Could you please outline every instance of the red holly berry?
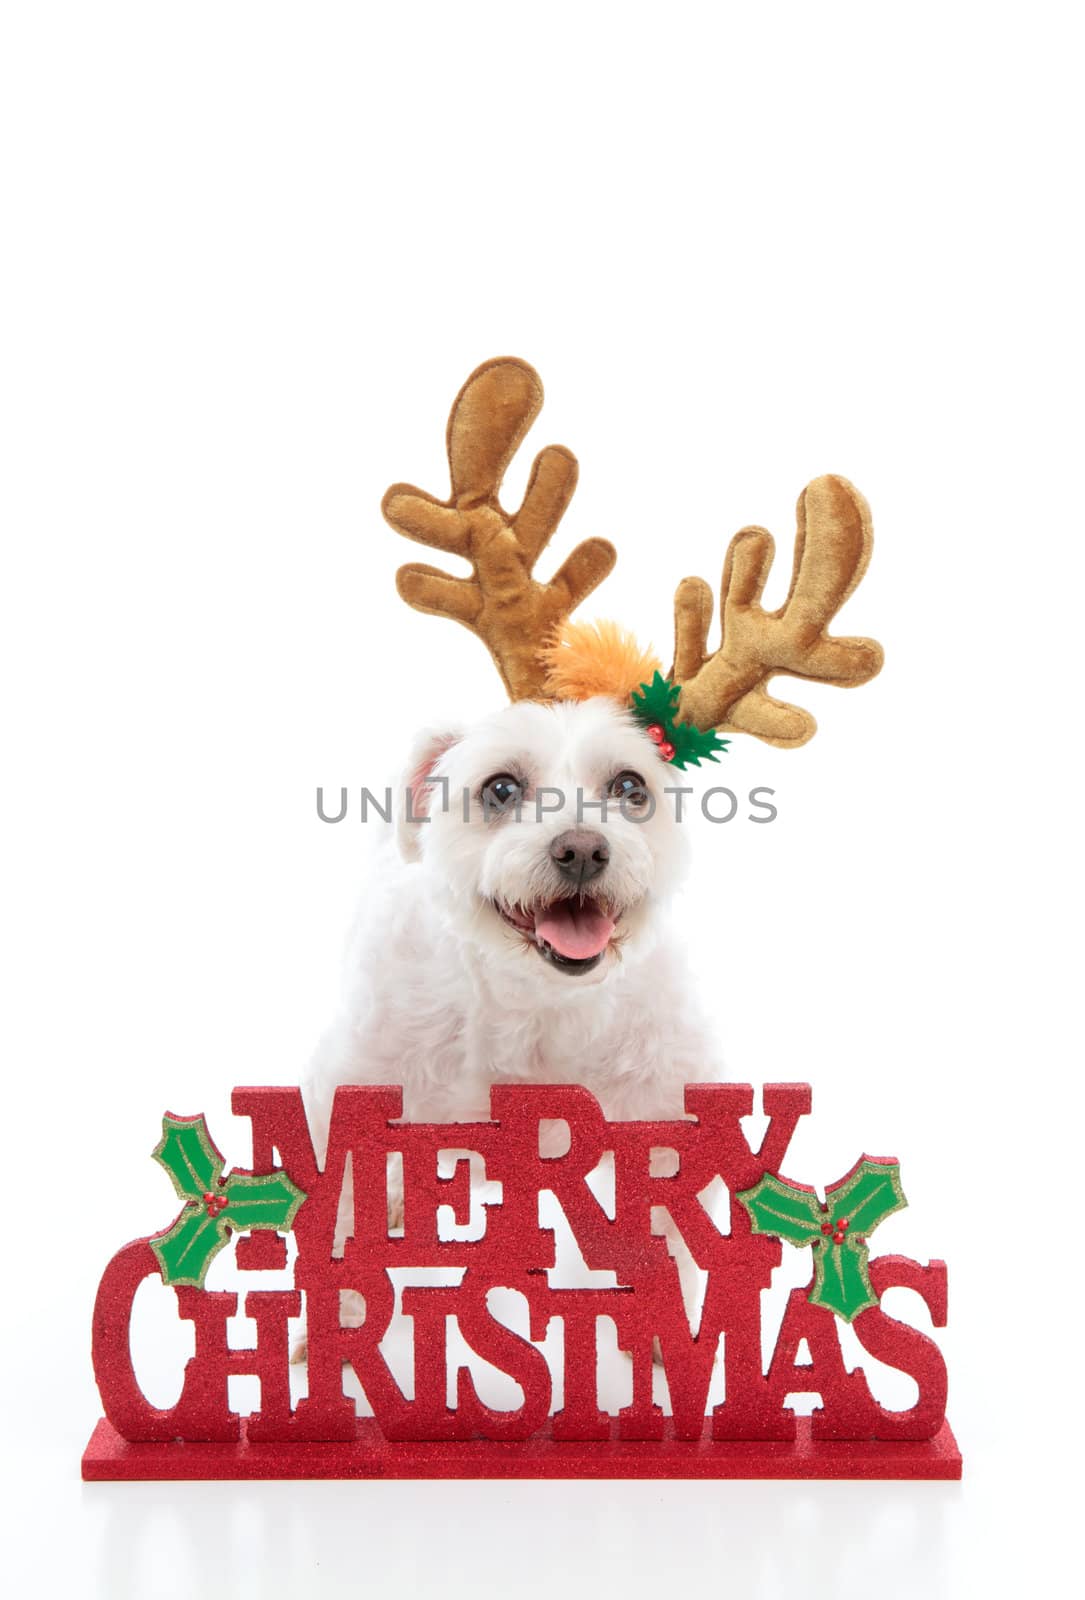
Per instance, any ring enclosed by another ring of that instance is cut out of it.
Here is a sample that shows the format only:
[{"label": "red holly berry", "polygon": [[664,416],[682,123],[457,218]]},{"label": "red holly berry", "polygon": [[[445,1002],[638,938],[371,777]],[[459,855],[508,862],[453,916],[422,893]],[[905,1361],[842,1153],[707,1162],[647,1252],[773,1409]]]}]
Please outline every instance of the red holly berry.
[{"label": "red holly berry", "polygon": [[826,1222],[821,1225],[821,1232],[827,1235],[833,1232],[833,1224]]},{"label": "red holly berry", "polygon": [[675,754],[675,748],[673,744],[665,740],[659,746],[659,750],[660,754],[665,761],[671,761]]},{"label": "red holly berry", "polygon": [[837,1231],[833,1235],[834,1244],[841,1244],[844,1242],[845,1236],[842,1232]]},{"label": "red holly berry", "polygon": [[664,741],[665,735],[665,729],[660,725],[656,723],[648,726],[646,729],[648,735],[655,743],[660,744]]},{"label": "red holly berry", "polygon": [[837,1228],[843,1231],[847,1230],[849,1226],[849,1222],[847,1218],[838,1219],[836,1224]]},{"label": "red holly berry", "polygon": [[201,1197],[206,1205],[210,1205],[214,1203],[216,1197],[211,1191],[205,1191]]}]

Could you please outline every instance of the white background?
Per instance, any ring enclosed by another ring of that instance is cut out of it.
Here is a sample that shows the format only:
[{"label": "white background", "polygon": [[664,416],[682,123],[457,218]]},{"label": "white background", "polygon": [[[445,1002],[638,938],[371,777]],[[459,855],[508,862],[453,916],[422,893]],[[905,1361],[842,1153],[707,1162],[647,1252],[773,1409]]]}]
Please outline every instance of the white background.
[{"label": "white background", "polygon": [[[0,25],[3,751],[5,1384],[5,1570],[39,1591],[100,1596],[321,1594],[690,1592],[933,1597],[1042,1591],[1069,1550],[1079,1330],[1069,1284],[1077,1265],[1079,671],[1081,262],[1076,7],[996,4],[58,5],[6,4]],[[162,1110],[204,1111],[228,1154],[245,1133],[227,1114],[231,1084],[296,1081],[334,998],[340,944],[373,830],[316,821],[315,787],[384,783],[419,722],[484,712],[500,699],[494,670],[470,635],[399,604],[392,572],[410,552],[378,516],[382,489],[402,477],[442,494],[444,416],[467,371],[500,352],[534,361],[549,393],[530,446],[561,440],[581,457],[581,487],[543,571],[589,532],[617,538],[620,567],[584,614],[617,615],[668,654],[670,592],[687,570],[717,580],[727,537],[751,520],[789,540],[796,494],[815,473],[843,471],[872,501],[876,556],[843,626],[884,641],[884,674],[857,692],[796,688],[821,728],[799,753],[738,741],[726,764],[733,783],[777,789],[779,821],[702,829],[681,930],[736,1080],[811,1079],[816,1105],[788,1160],[796,1177],[831,1181],[864,1150],[900,1155],[911,1208],[885,1225],[884,1248],[950,1261],[950,1414],[967,1459],[963,1485],[546,1484],[79,1485],[77,1460],[99,1410],[88,1359],[92,1292],[114,1248],[167,1222],[171,1197],[148,1155]]]}]

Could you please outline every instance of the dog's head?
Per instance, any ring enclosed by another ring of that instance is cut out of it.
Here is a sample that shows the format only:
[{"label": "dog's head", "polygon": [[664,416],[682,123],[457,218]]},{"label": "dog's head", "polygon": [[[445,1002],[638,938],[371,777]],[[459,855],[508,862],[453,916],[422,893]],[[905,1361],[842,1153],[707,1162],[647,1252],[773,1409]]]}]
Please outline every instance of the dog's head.
[{"label": "dog's head", "polygon": [[420,742],[409,770],[398,842],[406,858],[420,863],[450,919],[451,933],[482,948],[490,960],[516,962],[546,983],[600,982],[621,962],[642,957],[654,942],[656,913],[680,877],[686,853],[673,798],[664,792],[677,781],[648,736],[615,701],[601,698],[577,703],[515,703],[461,734],[430,735]]}]

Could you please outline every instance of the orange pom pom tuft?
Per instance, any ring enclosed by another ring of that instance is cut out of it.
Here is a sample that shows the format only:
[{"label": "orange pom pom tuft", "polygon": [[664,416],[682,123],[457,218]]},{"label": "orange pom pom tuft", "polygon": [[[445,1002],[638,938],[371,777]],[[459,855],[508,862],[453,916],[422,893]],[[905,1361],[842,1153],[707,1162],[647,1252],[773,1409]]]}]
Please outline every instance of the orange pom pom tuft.
[{"label": "orange pom pom tuft", "polygon": [[604,620],[593,623],[566,621],[539,655],[546,669],[545,691],[556,699],[578,701],[601,695],[611,696],[623,702],[644,683],[650,682],[657,671],[662,671],[661,663],[651,649],[642,649],[631,632],[616,623]]}]

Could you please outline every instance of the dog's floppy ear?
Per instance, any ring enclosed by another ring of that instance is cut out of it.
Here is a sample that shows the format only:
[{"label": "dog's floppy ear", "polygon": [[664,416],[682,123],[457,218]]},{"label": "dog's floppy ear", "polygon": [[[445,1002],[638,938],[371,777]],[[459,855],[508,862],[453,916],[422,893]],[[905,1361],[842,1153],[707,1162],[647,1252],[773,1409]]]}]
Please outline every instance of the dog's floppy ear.
[{"label": "dog's floppy ear", "polygon": [[415,862],[421,858],[420,830],[425,824],[434,793],[441,794],[431,781],[434,768],[442,756],[460,740],[460,731],[447,730],[437,731],[431,729],[418,736],[412,748],[397,798],[396,837],[401,854],[406,861]]}]

